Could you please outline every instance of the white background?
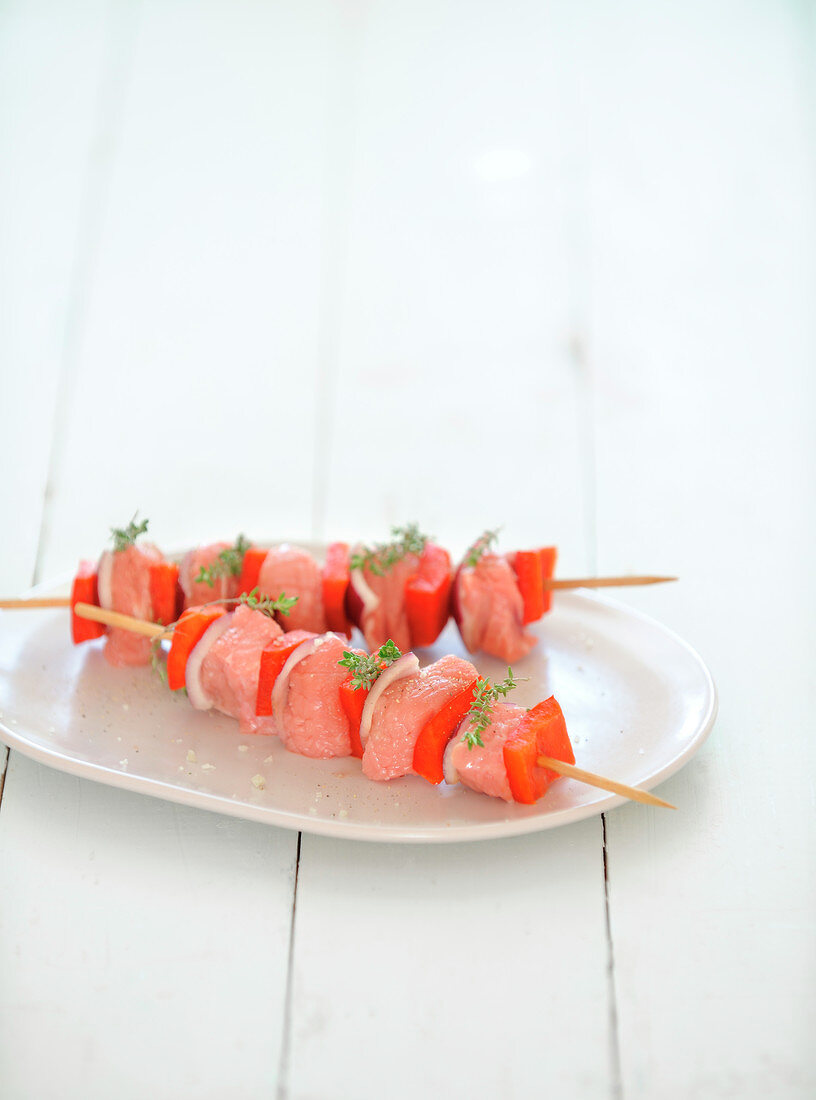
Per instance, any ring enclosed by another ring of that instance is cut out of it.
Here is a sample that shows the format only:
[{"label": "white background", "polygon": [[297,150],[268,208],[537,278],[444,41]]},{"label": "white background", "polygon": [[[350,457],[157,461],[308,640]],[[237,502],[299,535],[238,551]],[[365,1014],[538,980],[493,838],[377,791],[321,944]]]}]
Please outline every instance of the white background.
[{"label": "white background", "polygon": [[416,519],[454,548],[501,522],[505,547],[557,542],[561,573],[677,572],[681,584],[627,593],[627,600],[681,632],[708,660],[720,689],[721,717],[704,750],[660,791],[681,809],[671,814],[631,805],[563,830],[477,846],[381,848],[298,836],[84,783],[11,754],[0,809],[0,1070],[3,1097],[540,1097],[812,1097],[814,1090],[814,694],[813,475],[816,252],[814,117],[816,18],[812,4],[386,2],[216,3],[7,0],[0,8],[0,582],[5,595],[71,569],[139,509],[166,550],[219,537],[382,537],[390,523]]}]

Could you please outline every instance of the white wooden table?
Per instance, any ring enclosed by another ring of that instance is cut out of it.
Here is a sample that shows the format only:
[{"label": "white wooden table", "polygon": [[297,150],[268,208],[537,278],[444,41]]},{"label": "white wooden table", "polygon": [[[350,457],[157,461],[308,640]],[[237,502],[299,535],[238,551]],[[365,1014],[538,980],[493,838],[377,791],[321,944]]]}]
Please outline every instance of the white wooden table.
[{"label": "white wooden table", "polygon": [[812,140],[814,17],[808,6],[494,4],[385,2],[201,3],[9,0],[0,10],[0,437],[2,441],[0,592],[12,595],[97,553],[109,531],[139,507],[166,548],[218,537],[379,537],[390,523],[416,518],[455,545],[500,522],[506,546],[557,541],[561,573],[676,571],[682,585],[630,592],[628,601],[668,624],[703,652],[720,687],[721,719],[698,757],[660,789],[679,813],[629,806],[560,830],[482,845],[380,846],[301,836],[79,781],[11,753],[0,805],[0,1092],[6,1100],[69,1098],[663,1097],[809,1097],[814,1095],[814,697],[813,472],[816,234]]}]

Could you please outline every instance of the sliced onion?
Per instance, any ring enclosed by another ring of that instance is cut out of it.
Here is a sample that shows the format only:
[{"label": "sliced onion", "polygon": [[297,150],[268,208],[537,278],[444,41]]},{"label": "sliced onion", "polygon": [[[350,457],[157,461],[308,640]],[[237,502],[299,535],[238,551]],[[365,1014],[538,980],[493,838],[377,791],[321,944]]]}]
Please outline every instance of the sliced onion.
[{"label": "sliced onion", "polygon": [[366,581],[363,568],[350,571],[350,587],[359,600],[362,606],[362,611],[359,617],[362,624],[363,617],[374,611],[380,603],[380,599]]},{"label": "sliced onion", "polygon": [[114,556],[112,551],[106,550],[101,554],[97,570],[97,581],[99,606],[108,609],[113,609],[112,577]]},{"label": "sliced onion", "polygon": [[450,785],[454,785],[460,782],[460,777],[458,772],[453,763],[452,757],[454,748],[460,743],[462,733],[467,722],[466,718],[459,726],[447,745],[443,758],[443,773],[445,781]]},{"label": "sliced onion", "polygon": [[391,665],[383,671],[370,690],[362,711],[360,734],[361,745],[365,746],[371,727],[374,711],[381,695],[387,687],[401,679],[414,675],[419,669],[419,661],[415,654],[409,652],[404,654]]},{"label": "sliced onion", "polygon": [[283,730],[283,718],[289,690],[289,678],[294,667],[303,660],[310,656],[330,637],[339,637],[331,632],[305,639],[291,654],[280,672],[274,684],[272,694],[272,710],[274,720],[279,732]]},{"label": "sliced onion", "polygon": [[190,653],[187,662],[185,670],[185,683],[190,703],[194,708],[204,710],[210,709],[214,704],[203,688],[201,681],[201,670],[204,659],[214,643],[230,626],[234,614],[230,612],[216,618],[205,631]]}]

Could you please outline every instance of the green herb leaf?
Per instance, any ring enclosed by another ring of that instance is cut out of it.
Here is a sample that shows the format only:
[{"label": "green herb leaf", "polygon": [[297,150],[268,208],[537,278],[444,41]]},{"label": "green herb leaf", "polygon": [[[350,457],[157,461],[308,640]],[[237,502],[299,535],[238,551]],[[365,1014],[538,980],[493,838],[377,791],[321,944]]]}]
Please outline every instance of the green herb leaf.
[{"label": "green herb leaf", "polygon": [[257,586],[248,594],[241,594],[238,601],[254,610],[259,611],[271,618],[278,612],[288,616],[292,608],[298,602],[298,597],[287,597],[282,591],[277,598],[265,597],[261,596]]},{"label": "green herb leaf", "polygon": [[152,640],[150,646],[151,665],[153,669],[161,679],[162,683],[166,684],[168,679],[165,662],[163,660],[162,638],[159,636]]},{"label": "green herb leaf", "polygon": [[354,673],[351,684],[353,691],[362,688],[369,690],[385,669],[391,665],[403,655],[393,641],[389,639],[377,652],[369,655],[359,655],[347,650],[337,664],[347,668]]},{"label": "green herb leaf", "polygon": [[492,530],[487,530],[471,545],[466,554],[464,560],[464,564],[468,566],[476,566],[481,558],[491,547],[498,539],[500,528]]},{"label": "green herb leaf", "polygon": [[392,542],[376,545],[372,547],[363,547],[361,551],[351,556],[350,565],[351,570],[368,568],[375,575],[382,576],[409,553],[420,554],[424,551],[427,542],[431,536],[421,533],[416,522],[402,527],[391,527]]},{"label": "green herb leaf", "polygon": [[213,588],[216,579],[229,576],[240,576],[242,569],[244,557],[251,545],[249,541],[243,534],[239,534],[234,545],[221,551],[210,567],[201,567],[199,572],[195,579],[195,583],[204,583]]},{"label": "green herb leaf", "polygon": [[529,678],[516,678],[508,665],[508,676],[503,682],[494,685],[486,678],[480,678],[473,692],[473,701],[465,718],[467,726],[462,738],[467,744],[470,751],[476,745],[484,747],[482,735],[491,722],[493,709],[500,696],[504,698],[520,683]]},{"label": "green herb leaf", "polygon": [[124,528],[111,528],[111,532],[113,540],[115,552],[119,552],[124,550],[135,543],[136,538],[147,531],[149,521],[146,519],[137,525],[136,520],[139,513],[135,513],[129,524]]}]

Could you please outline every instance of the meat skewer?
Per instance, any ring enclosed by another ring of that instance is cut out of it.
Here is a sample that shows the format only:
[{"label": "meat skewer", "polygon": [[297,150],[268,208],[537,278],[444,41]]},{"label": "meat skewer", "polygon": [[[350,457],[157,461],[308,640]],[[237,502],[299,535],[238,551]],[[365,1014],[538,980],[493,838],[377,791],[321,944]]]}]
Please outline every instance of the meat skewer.
[{"label": "meat skewer", "polygon": [[[339,756],[352,754],[350,731],[335,696],[346,680],[348,663],[365,663],[363,652],[348,649],[345,642],[332,632],[315,636],[301,631],[284,636],[275,620],[259,611],[259,600],[239,602],[234,612],[223,611],[214,621],[223,624],[218,635],[207,644],[206,633],[213,630],[212,608],[193,609],[169,628],[78,601],[73,610],[77,616],[152,639],[172,641],[170,662],[177,639],[183,636],[185,622],[203,618],[211,623],[186,654],[186,684],[191,702],[201,710],[212,706],[239,719],[243,732],[278,733],[289,750],[312,756]],[[576,767],[559,706],[552,698],[527,711],[509,704],[496,703],[478,740],[469,749],[460,730],[467,736],[470,719],[454,722],[455,735],[449,739],[445,753],[445,777],[510,801],[535,802],[558,773],[646,804],[675,808],[652,794]],[[419,742],[425,733],[464,692],[459,689],[476,670],[460,658],[444,657],[420,671],[414,654],[403,654],[378,674],[379,702],[370,714],[363,756],[363,772],[370,778],[382,780],[410,773],[425,774],[417,770]],[[290,650],[272,685],[274,716],[260,717],[260,670],[265,655],[286,644]],[[299,704],[308,683],[317,683],[320,696],[320,719]],[[507,778],[494,766],[498,747],[503,755]],[[542,744],[552,745],[550,753],[541,753]],[[545,783],[537,794],[535,783]],[[406,709],[413,705],[410,721]],[[374,691],[366,691],[369,703]]]},{"label": "meat skewer", "polygon": [[[241,535],[232,546],[221,541],[186,553],[180,565],[165,561],[153,546],[136,544],[136,536],[147,528],[146,522],[137,526],[134,519],[128,527],[114,532],[115,548],[102,554],[97,572],[91,563],[81,563],[70,600],[0,600],[0,607],[68,606],[79,599],[158,621],[172,621],[183,607],[197,606],[217,598],[234,598],[257,587],[263,592],[286,591],[298,597],[298,603],[288,621],[279,620],[284,630],[306,629],[319,634],[328,629],[350,636],[352,623],[360,628],[372,650],[391,638],[403,650],[433,645],[452,613],[469,652],[483,651],[513,664],[537,645],[537,637],[523,628],[550,610],[550,592],[569,588],[658,583],[676,578],[652,576],[554,580],[555,547],[501,554],[490,552],[498,532],[487,531],[472,545],[454,574],[449,553],[420,533],[415,525],[392,529],[393,542],[350,550],[346,543],[331,543],[322,568],[307,550],[285,544],[268,549],[253,546]],[[113,663],[145,664],[149,656],[143,643],[130,644],[115,634],[105,653]],[[73,617],[75,642],[93,636]]]}]

